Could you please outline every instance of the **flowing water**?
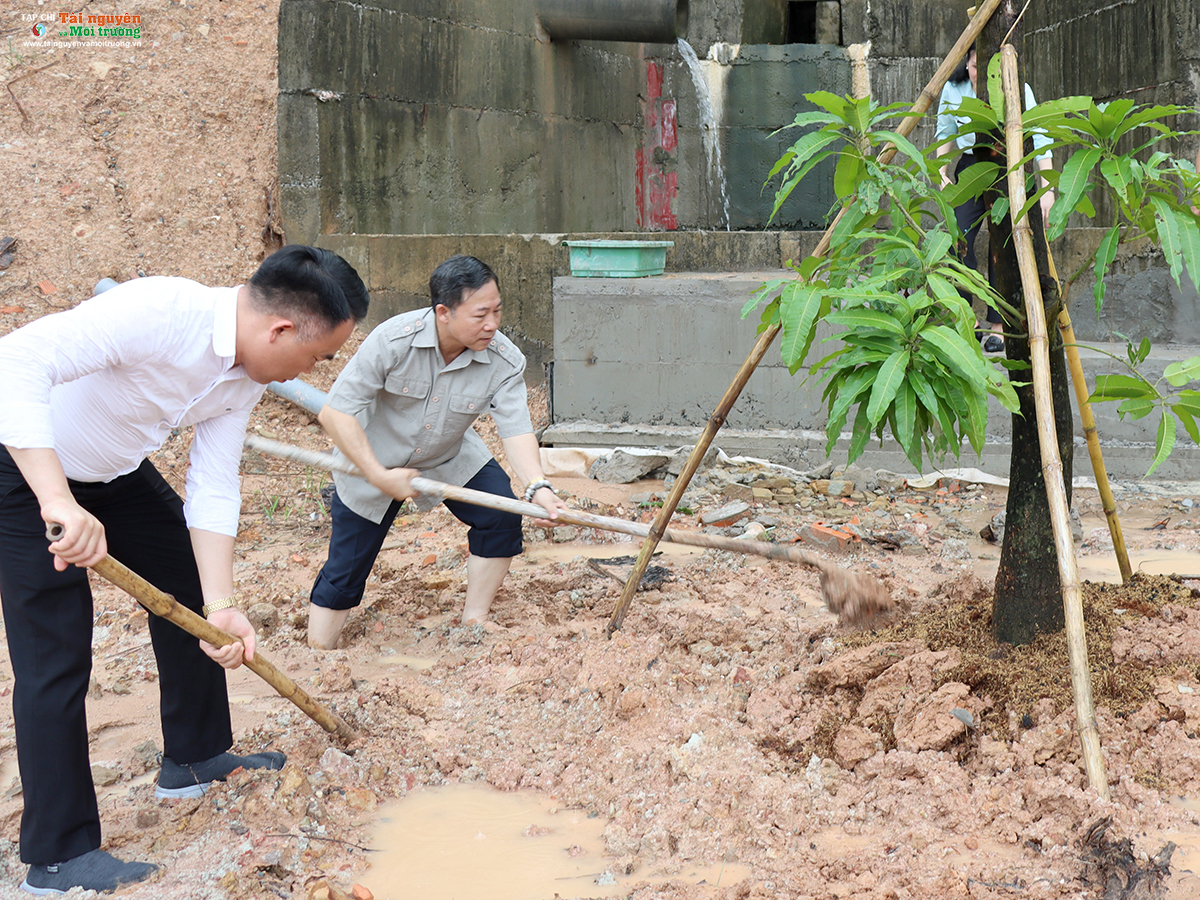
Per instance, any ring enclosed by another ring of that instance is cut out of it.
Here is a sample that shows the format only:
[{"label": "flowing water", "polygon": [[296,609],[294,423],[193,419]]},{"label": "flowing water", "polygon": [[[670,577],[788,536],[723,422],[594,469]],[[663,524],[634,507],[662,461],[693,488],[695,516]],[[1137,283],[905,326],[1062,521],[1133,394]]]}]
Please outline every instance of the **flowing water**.
[{"label": "flowing water", "polygon": [[730,227],[729,202],[726,177],[721,155],[719,132],[708,81],[696,52],[684,38],[677,38],[678,48],[686,64],[696,92],[700,118],[700,129],[707,160],[707,169],[710,186],[715,184],[727,231]]}]

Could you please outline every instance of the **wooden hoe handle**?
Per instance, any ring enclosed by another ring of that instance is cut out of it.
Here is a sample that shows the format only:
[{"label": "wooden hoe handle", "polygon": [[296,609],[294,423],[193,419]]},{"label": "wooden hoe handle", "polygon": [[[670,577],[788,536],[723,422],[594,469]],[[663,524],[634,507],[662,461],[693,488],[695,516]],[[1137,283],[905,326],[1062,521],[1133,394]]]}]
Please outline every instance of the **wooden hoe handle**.
[{"label": "wooden hoe handle", "polygon": [[[214,626],[201,616],[180,604],[170,595],[160,590],[111,556],[107,555],[90,568],[107,580],[128,593],[150,612],[173,623],[194,636],[218,647],[237,642],[238,638]],[[327,710],[260,653],[256,652],[253,659],[244,660],[245,665],[269,684],[284,698],[290,701],[328,732],[336,734],[349,743],[359,736],[344,720]],[[62,535],[62,526],[52,522],[47,528],[46,535],[50,541],[58,540]]]}]

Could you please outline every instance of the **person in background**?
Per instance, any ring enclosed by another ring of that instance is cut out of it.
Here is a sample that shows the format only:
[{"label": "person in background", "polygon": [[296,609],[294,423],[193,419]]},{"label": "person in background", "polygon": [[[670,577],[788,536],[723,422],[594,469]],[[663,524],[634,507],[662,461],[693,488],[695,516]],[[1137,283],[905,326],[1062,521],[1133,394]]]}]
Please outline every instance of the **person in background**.
[{"label": "person in background", "polygon": [[[148,277],[126,282],[65,312],[42,317],[0,339],[0,596],[14,676],[13,709],[24,806],[20,830],[20,858],[31,866],[21,888],[35,894],[63,893],[75,887],[103,892],[152,876],[156,865],[120,860],[103,851],[97,802],[91,775],[85,699],[90,684],[93,607],[86,569],[111,552],[115,558],[238,640],[220,649],[198,641],[174,624],[151,615],[149,629],[159,673],[163,750],[156,797],[196,797],[238,767],[279,769],[286,760],[279,751],[234,756],[224,668],[235,668],[255,653],[255,631],[236,604],[232,562],[240,508],[239,466],[248,417],[269,382],[292,378],[333,357],[367,309],[368,295],[356,271],[336,254],[310,247],[287,246],[268,257],[245,285],[212,288],[181,277]],[[147,459],[177,427],[194,426],[185,503]],[[61,525],[62,536],[47,545],[48,524]]]},{"label": "person in background", "polygon": [[[965,98],[975,98],[977,83],[976,50],[971,48],[963,64],[953,73],[943,88],[938,106],[936,134],[938,157],[958,151],[960,155],[952,175],[948,164],[941,168],[941,184],[944,189],[956,181],[964,170],[978,161],[975,154],[976,135],[972,133],[962,134],[951,140],[966,121],[957,119],[954,114]],[[955,208],[956,221],[965,238],[965,246],[960,248],[959,259],[972,269],[977,267],[975,243],[986,210],[982,198],[970,198]],[[989,333],[983,337],[983,349],[989,353],[1000,353],[1004,348],[1000,313],[988,306],[986,318]],[[1054,190],[1048,190],[1040,199],[1043,221],[1047,221],[1054,199]],[[1038,169],[1049,169],[1052,165],[1052,154],[1048,151],[1037,157]],[[1052,142],[1047,135],[1034,133],[1033,142],[1036,150],[1047,146]],[[1035,106],[1034,94],[1027,83],[1024,89],[1026,110]],[[989,258],[989,283],[992,279],[991,263]]]},{"label": "person in background", "polygon": [[[564,506],[544,476],[528,409],[524,356],[499,330],[502,302],[497,279],[490,267],[474,257],[457,255],[437,266],[430,279],[431,307],[395,316],[373,330],[339,375],[318,418],[343,456],[360,469],[361,477],[334,472],[336,490],[331,509],[333,524],[328,557],[312,588],[308,630],[309,644],[319,649],[334,649],[351,610],[361,602],[369,574],[402,501],[415,495],[409,480],[419,474],[454,485],[512,498],[511,481],[471,426],[477,416],[490,411],[508,460],[524,487],[524,499],[545,508],[547,526]],[[466,595],[462,623],[484,621],[514,556],[522,551],[521,516],[446,499],[446,508],[469,527]],[[417,508],[430,509],[438,499],[416,497]]]}]

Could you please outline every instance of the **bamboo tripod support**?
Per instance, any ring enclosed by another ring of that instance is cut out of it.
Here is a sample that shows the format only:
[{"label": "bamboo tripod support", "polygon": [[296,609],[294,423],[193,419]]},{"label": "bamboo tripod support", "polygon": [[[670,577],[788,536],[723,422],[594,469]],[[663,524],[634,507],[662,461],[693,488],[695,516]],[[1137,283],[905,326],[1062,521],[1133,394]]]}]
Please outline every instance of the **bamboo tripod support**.
[{"label": "bamboo tripod support", "polygon": [[[682,497],[708,449],[746,384],[780,331],[782,325],[773,325],[761,334],[710,418],[650,528],[648,537],[642,548],[606,628],[609,638],[620,628],[652,555]],[[938,102],[942,88],[1000,4],[1001,0],[984,0],[970,22],[928,84],[922,89],[908,116],[895,130],[902,136],[910,134],[919,119],[930,107]],[[845,211],[843,206],[811,255],[821,258],[828,250],[832,233]],[[890,162],[897,149],[889,143],[878,155],[880,163]]]},{"label": "bamboo tripod support", "polygon": [[[98,574],[130,595],[150,612],[171,622],[196,637],[218,647],[233,643],[239,640],[232,635],[213,626],[205,619],[177,602],[174,597],[162,591],[112,557],[106,556],[90,568]],[[244,661],[244,665],[268,683],[284,698],[290,701],[324,729],[348,742],[356,740],[358,735],[346,722],[323,707],[261,654],[256,652],[253,659]],[[61,536],[61,526],[51,524],[47,530],[47,538],[52,541]]]},{"label": "bamboo tripod support", "polygon": [[[1013,216],[1013,239],[1018,258],[1026,309],[1039,442],[1063,593],[1067,642],[1077,722],[1085,768],[1090,786],[1106,801],[1110,796],[1092,695],[1083,613],[1081,584],[1070,526],[1070,516],[1058,446],[1050,379],[1050,365],[1047,326],[1028,216],[1015,219],[1015,212],[1026,204],[1024,166],[1014,166],[1007,171],[1010,211]],[[1009,44],[1001,47],[1001,70],[1005,104],[1005,130],[1007,159],[1016,161],[1023,157],[1022,94],[1015,49]]]},{"label": "bamboo tripod support", "polygon": [[[1132,576],[1132,570],[1111,486],[1109,482],[1094,416],[1089,399],[1089,394],[1067,305],[1067,293],[1070,287],[1068,282],[1061,298],[1062,308],[1057,318],[1057,324],[1064,342],[1064,347],[1079,411],[1081,426],[1086,440],[1093,471],[1123,582],[1128,583]],[[1052,254],[1047,246],[1048,261],[1051,275],[1057,283],[1059,279]]]}]

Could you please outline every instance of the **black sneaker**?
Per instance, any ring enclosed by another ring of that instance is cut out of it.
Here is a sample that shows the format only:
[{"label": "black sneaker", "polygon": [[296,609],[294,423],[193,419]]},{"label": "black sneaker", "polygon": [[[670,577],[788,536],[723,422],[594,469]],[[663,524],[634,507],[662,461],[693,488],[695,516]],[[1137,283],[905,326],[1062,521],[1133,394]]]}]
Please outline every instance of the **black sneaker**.
[{"label": "black sneaker", "polygon": [[269,751],[245,756],[239,756],[226,752],[205,761],[189,764],[179,764],[164,755],[154,796],[160,798],[199,798],[206,792],[214,781],[223,781],[237,768],[280,770],[286,762],[286,757],[282,752]]},{"label": "black sneaker", "polygon": [[995,334],[991,334],[983,341],[983,352],[991,354],[996,354],[1004,351],[1004,342],[1002,337]]},{"label": "black sneaker", "polygon": [[49,865],[31,865],[26,878],[21,887],[24,891],[37,895],[62,894],[76,887],[99,892],[115,891],[121,885],[144,881],[158,871],[158,867],[152,864],[139,862],[122,862],[104,851],[96,849],[67,861]]}]

